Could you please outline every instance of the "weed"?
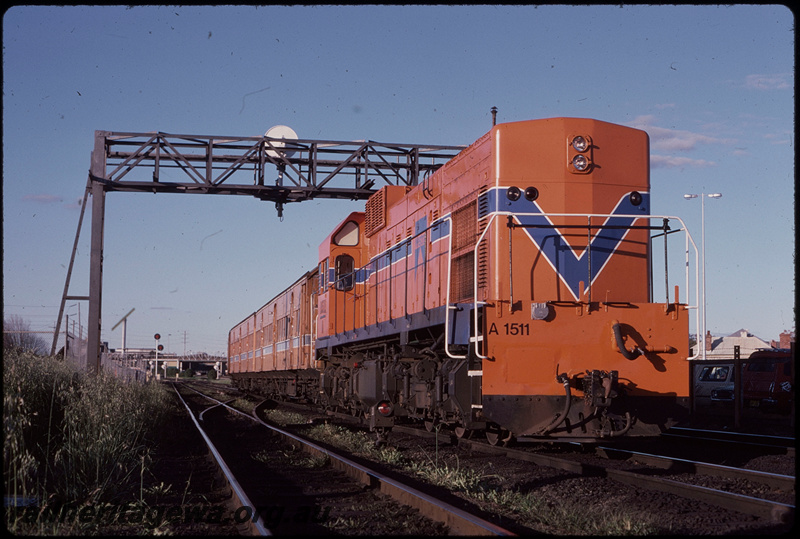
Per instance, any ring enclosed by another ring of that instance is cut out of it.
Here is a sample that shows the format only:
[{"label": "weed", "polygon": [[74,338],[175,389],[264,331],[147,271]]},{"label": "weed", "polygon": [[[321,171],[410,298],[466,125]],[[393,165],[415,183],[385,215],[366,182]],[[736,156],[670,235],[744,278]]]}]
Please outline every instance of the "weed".
[{"label": "weed", "polygon": [[521,522],[538,527],[544,527],[559,534],[576,535],[649,535],[658,533],[658,527],[637,515],[627,512],[625,508],[617,508],[601,511],[586,511],[585,507],[575,503],[561,502],[555,503],[545,495],[534,492],[522,492],[510,490],[484,490],[479,492],[473,492],[471,497],[481,504],[498,507],[511,514],[518,515]]},{"label": "weed", "polygon": [[308,421],[305,416],[299,413],[279,410],[267,410],[265,413],[267,420],[284,427],[289,425],[304,424]]},{"label": "weed", "polygon": [[[109,374],[101,373],[94,377],[87,377],[67,364],[55,359],[11,350],[3,353],[4,394],[4,464],[5,496],[18,500],[32,500],[38,503],[51,498],[65,500],[93,502],[111,499],[128,482],[135,471],[140,470],[140,491],[147,453],[145,442],[158,426],[169,395],[160,384],[123,383]],[[8,511],[6,525],[12,531],[21,532],[16,522],[9,521],[13,512]],[[41,528],[24,531],[36,533],[46,531]]]}]

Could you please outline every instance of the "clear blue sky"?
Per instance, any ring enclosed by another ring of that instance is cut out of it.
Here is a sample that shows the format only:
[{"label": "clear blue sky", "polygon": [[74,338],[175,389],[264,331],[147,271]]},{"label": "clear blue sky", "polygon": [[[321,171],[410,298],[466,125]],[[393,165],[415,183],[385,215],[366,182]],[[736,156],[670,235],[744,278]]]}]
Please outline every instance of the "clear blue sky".
[{"label": "clear blue sky", "polygon": [[[54,327],[86,182],[95,130],[258,136],[277,123],[291,126],[301,138],[468,145],[491,128],[490,107],[499,107],[498,122],[561,116],[589,117],[644,128],[651,136],[653,214],[682,215],[697,241],[700,237],[700,202],[684,200],[683,193],[722,192],[723,198],[706,201],[708,328],[717,336],[745,328],[766,341],[795,326],[794,14],[784,6],[640,6],[559,6],[69,7],[16,6],[5,12],[3,24],[3,313],[24,316],[35,330]],[[312,201],[288,206],[281,223],[272,204],[245,197],[111,193],[107,196],[102,339],[118,348],[122,332],[110,329],[129,309],[128,346],[153,346],[152,334],[161,332],[170,351],[224,352],[228,329],[316,264],[318,244],[346,214],[363,208],[363,202]],[[88,211],[70,294],[88,294]],[[72,301],[67,311],[76,318],[79,307]],[[79,306],[85,323],[88,305]]]}]

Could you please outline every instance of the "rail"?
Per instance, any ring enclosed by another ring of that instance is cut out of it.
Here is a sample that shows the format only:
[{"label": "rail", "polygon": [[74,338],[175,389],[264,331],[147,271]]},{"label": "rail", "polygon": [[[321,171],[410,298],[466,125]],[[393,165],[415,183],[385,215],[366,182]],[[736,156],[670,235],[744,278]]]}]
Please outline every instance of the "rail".
[{"label": "rail", "polygon": [[[217,449],[205,431],[201,426],[191,409],[182,396],[174,383],[172,385],[179,399],[186,409],[196,428],[201,435],[226,479],[231,486],[232,490],[238,501],[240,506],[255,507],[246,494]],[[253,531],[259,535],[266,536],[272,535],[270,531],[266,526],[261,515],[259,515],[254,520],[250,521],[250,525]]]},{"label": "rail", "polygon": [[716,506],[750,515],[775,521],[788,522],[794,518],[795,506],[754,497],[710,488],[645,474],[584,463],[579,461],[542,454],[500,447],[464,439],[458,439],[458,445],[467,449],[478,450],[535,463],[536,465],[550,467],[588,476],[607,477],[616,481],[712,504]]},{"label": "rail", "polygon": [[204,394],[190,387],[195,392],[225,408],[247,418],[255,421],[285,439],[297,443],[306,451],[314,455],[324,455],[329,458],[333,466],[355,479],[386,494],[399,502],[419,510],[421,514],[429,518],[443,522],[450,528],[450,532],[459,535],[495,535],[510,536],[515,534],[503,528],[460,509],[377,471],[371,469],[309,440],[266,422],[258,416],[258,411],[266,402],[265,400],[254,408],[253,414],[248,414],[228,405],[229,404]]}]

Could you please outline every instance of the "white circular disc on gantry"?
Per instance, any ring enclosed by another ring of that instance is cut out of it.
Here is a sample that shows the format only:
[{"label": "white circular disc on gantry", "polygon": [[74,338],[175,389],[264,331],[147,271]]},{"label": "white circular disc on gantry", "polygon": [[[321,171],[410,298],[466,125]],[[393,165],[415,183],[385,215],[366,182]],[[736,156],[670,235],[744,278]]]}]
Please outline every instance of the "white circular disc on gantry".
[{"label": "white circular disc on gantry", "polygon": [[[265,134],[265,136],[273,139],[296,140],[299,138],[293,129],[284,125],[277,125],[270,128]],[[290,157],[296,153],[295,150],[291,150],[279,153],[278,151],[271,149],[267,149],[266,154],[270,157],[274,158],[279,156]],[[272,141],[272,147],[280,149],[286,147],[283,142]]]}]

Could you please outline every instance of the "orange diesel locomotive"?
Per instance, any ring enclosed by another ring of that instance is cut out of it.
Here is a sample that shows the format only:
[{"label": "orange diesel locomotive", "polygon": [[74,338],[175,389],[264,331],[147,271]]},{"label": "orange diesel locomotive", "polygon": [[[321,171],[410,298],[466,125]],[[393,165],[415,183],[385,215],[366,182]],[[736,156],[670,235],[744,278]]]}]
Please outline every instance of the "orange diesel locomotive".
[{"label": "orange diesel locomotive", "polygon": [[229,336],[229,370],[237,386],[267,394],[302,399],[362,416],[381,440],[400,417],[451,426],[459,437],[482,431],[493,444],[516,438],[592,440],[623,435],[654,435],[688,415],[688,300],[681,301],[677,285],[661,303],[653,301],[652,238],[671,235],[670,219],[650,215],[648,135],[643,131],[591,119],[557,118],[499,124],[415,187],[384,186],[367,201],[365,211],[349,214],[320,245],[318,267],[232,329]]}]

